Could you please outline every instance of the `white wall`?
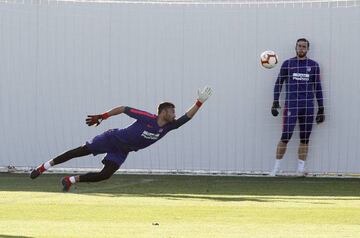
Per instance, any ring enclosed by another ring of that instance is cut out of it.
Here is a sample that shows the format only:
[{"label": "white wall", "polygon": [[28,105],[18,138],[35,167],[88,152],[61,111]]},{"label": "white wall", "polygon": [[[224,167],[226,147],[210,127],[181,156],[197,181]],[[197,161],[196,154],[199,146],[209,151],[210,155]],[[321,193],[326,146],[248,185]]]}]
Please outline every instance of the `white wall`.
[{"label": "white wall", "polygon": [[[273,86],[279,67],[272,70],[262,69],[259,65],[259,54],[266,49],[275,50],[282,61],[293,56],[296,38],[307,37],[311,43],[310,57],[318,61],[321,65],[326,111],[326,122],[320,126],[314,125],[307,169],[311,172],[344,172],[359,173],[360,111],[360,80],[357,72],[360,54],[360,4],[352,7],[338,7],[334,4],[267,4],[263,5],[169,4],[138,4],[114,2],[102,3],[50,2],[30,3],[0,3],[0,165],[35,166],[66,150],[80,145],[100,133],[110,128],[127,126],[132,120],[124,116],[112,118],[97,128],[89,128],[83,123],[87,114],[100,113],[118,105],[127,105],[154,112],[158,103],[165,100],[173,101],[177,106],[178,117],[190,107],[196,98],[196,89],[210,84],[216,92],[191,122],[180,129],[171,133],[150,148],[130,154],[123,168],[128,169],[200,170],[211,171],[267,171],[271,169],[275,155],[275,147],[281,135],[281,118],[273,118],[270,113]],[[284,164],[284,170],[293,171],[296,166],[298,132],[289,144]],[[62,167],[100,167],[101,157],[88,156],[65,163]]]}]

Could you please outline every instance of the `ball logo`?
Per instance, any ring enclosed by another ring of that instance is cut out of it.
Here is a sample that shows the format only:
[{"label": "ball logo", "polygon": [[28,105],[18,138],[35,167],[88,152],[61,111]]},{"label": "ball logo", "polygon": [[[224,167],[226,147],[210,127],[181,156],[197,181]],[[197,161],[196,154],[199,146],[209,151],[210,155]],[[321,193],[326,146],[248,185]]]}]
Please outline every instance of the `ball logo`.
[{"label": "ball logo", "polygon": [[260,55],[260,62],[263,67],[269,69],[273,68],[278,62],[278,58],[277,54],[273,51],[269,50],[265,51]]}]

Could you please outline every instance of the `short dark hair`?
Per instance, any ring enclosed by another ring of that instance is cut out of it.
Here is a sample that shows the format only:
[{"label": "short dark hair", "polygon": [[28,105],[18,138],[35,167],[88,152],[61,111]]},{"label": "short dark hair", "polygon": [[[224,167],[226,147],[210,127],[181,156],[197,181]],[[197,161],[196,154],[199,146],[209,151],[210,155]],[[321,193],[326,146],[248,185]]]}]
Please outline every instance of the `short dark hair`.
[{"label": "short dark hair", "polygon": [[299,42],[306,42],[307,44],[307,46],[309,49],[310,45],[309,41],[305,38],[299,38],[296,43],[297,44]]},{"label": "short dark hair", "polygon": [[169,108],[175,108],[175,105],[173,103],[169,102],[162,102],[164,103],[160,103],[158,106],[158,115],[164,110],[168,109]]}]

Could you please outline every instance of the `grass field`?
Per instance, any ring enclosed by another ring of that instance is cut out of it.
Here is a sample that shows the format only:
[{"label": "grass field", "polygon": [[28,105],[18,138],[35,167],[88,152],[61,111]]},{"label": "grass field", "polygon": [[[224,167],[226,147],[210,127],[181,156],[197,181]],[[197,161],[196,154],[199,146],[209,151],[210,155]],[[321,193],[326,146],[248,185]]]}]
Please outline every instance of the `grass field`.
[{"label": "grass field", "polygon": [[360,179],[297,178],[233,177],[197,176],[169,176],[115,175],[108,181],[95,184],[80,183],[69,193],[60,193],[60,175],[45,175],[33,181],[24,174],[0,174],[0,238],[21,237],[147,237],[192,237],[196,238],[207,237],[249,237],[253,238],[276,237],[298,238],[311,237],[355,237],[360,237]]}]

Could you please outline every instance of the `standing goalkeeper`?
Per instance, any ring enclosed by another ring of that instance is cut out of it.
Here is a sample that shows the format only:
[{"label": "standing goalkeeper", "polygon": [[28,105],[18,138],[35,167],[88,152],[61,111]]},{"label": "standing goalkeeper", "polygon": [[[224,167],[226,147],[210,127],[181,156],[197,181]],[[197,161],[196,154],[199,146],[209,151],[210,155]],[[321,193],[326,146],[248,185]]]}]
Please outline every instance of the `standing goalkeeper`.
[{"label": "standing goalkeeper", "polygon": [[277,147],[275,165],[270,175],[275,176],[280,168],[280,163],[286,151],[287,145],[292,136],[297,121],[299,122],[300,134],[300,143],[298,151],[298,162],[297,175],[305,175],[304,169],[308,151],[308,146],[314,118],[314,95],[316,96],[318,107],[316,122],[321,123],[325,120],[322,89],[321,85],[319,64],[306,56],[309,49],[309,42],[306,38],[297,39],[296,46],[296,57],[288,59],[282,65],[274,89],[274,99],[271,111],[273,116],[279,115],[278,109],[280,109],[279,98],[283,84],[285,81],[286,95],[283,113],[283,122],[282,135]]},{"label": "standing goalkeeper", "polygon": [[74,158],[88,155],[106,154],[102,162],[104,166],[100,172],[88,173],[83,175],[69,176],[62,179],[63,190],[68,191],[73,183],[80,182],[98,182],[110,178],[120,167],[125,160],[129,152],[136,151],[149,146],[157,141],[170,131],[178,128],[190,120],[197,112],[203,103],[209,98],[212,93],[211,88],[206,87],[200,92],[198,92],[198,98],[195,104],[182,116],[176,120],[175,117],[175,108],[174,104],[167,102],[161,103],[158,107],[158,114],[156,115],[143,111],[128,107],[121,106],[113,109],[108,112],[98,115],[89,115],[85,122],[90,126],[95,125],[99,125],[101,121],[113,116],[123,113],[137,120],[125,129],[115,129],[109,130],[95,137],[84,145],[66,152],[42,164],[31,172],[30,177],[34,179],[53,166],[67,161]]}]

